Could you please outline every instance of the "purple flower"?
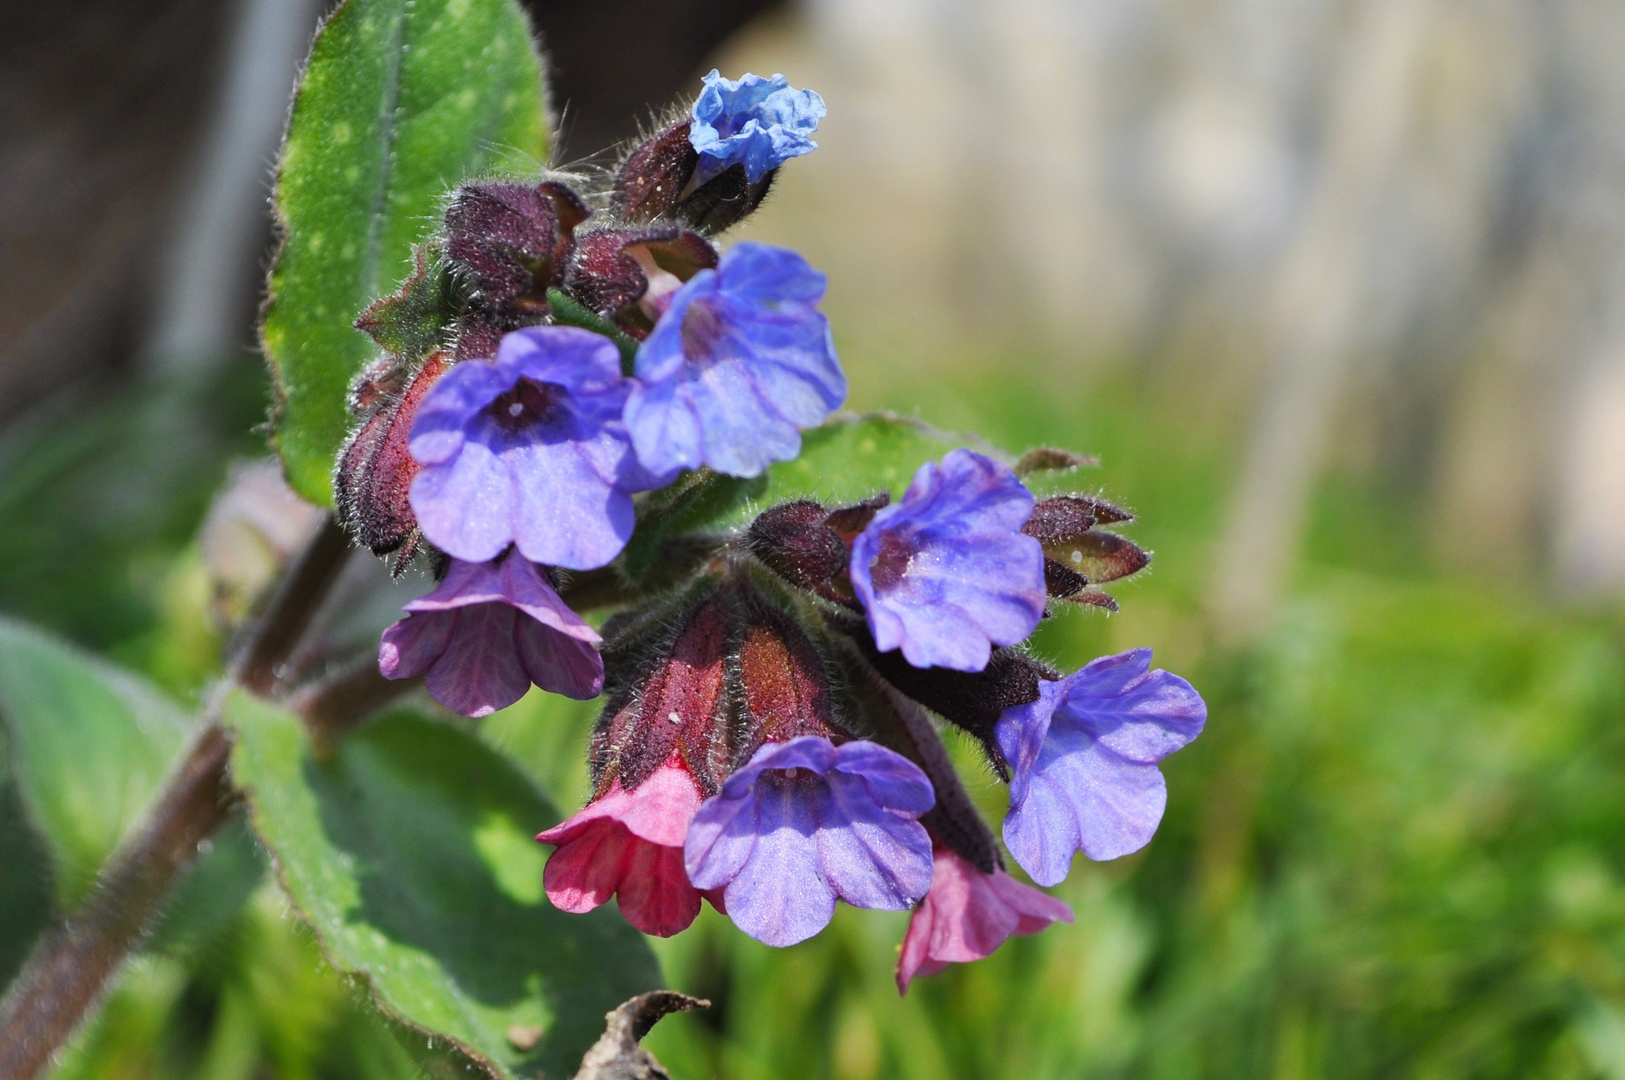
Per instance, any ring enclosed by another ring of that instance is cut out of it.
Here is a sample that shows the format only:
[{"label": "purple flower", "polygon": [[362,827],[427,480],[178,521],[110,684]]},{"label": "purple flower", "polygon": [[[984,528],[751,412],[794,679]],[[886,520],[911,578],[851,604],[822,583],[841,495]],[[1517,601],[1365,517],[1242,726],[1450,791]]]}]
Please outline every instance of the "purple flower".
[{"label": "purple flower", "polygon": [[835,355],[826,318],[815,308],[825,289],[825,277],[792,250],[744,242],[725,252],[716,270],[700,270],[675,296],[636,356],[638,382],[627,402],[624,420],[642,465],[659,472],[705,465],[734,476],[757,476],[772,462],[792,459],[800,452],[800,429],[820,424],[846,397],[846,381]]},{"label": "purple flower", "polygon": [[410,486],[410,502],[425,538],[452,556],[472,563],[493,559],[512,543],[531,561],[580,570],[597,568],[613,561],[632,533],[635,518],[630,493],[660,486],[666,478],[652,476],[636,462],[621,417],[631,381],[621,378],[618,349],[604,337],[577,328],[552,326],[519,330],[502,338],[495,361],[459,361],[436,383],[419,408],[408,443],[411,454],[423,467]]},{"label": "purple flower", "polygon": [[736,82],[725,78],[715,69],[703,78],[703,89],[692,109],[692,124],[688,140],[701,159],[695,177],[700,184],[735,164],[743,164],[748,182],[753,184],[788,159],[811,152],[818,145],[809,137],[826,113],[825,101],[815,91],[790,88],[784,76],[778,73],[768,79],[749,73]]},{"label": "purple flower", "polygon": [[1046,593],[1040,542],[1019,532],[1033,509],[1034,499],[1010,469],[972,451],[956,448],[937,463],[922,464],[902,500],[879,511],[853,543],[850,574],[855,593],[864,607],[877,648],[884,652],[899,648],[910,665],[976,672],[988,666],[992,646],[1013,645],[1029,636],[1043,615]]},{"label": "purple flower", "polygon": [[858,908],[906,910],[925,896],[931,883],[932,845],[925,828],[915,820],[935,803],[932,788],[923,771],[900,755],[870,742],[854,741],[837,746],[819,736],[803,736],[780,743],[767,743],[698,810],[688,830],[683,860],[692,885],[701,890],[723,889],[726,913],[743,931],[770,945],[787,946],[813,936],[831,920],[837,897]]},{"label": "purple flower", "polygon": [[542,689],[585,701],[601,692],[605,669],[595,646],[600,636],[563,602],[530,561],[513,552],[497,561],[475,563],[453,560],[445,578],[434,591],[405,605],[407,615],[383,632],[379,657],[379,669],[386,678],[401,679],[424,675],[427,689],[438,702],[457,713],[477,718],[506,707],[521,698],[533,682]]},{"label": "purple flower", "polygon": [[1140,649],[1098,659],[1059,681],[1041,681],[1039,700],[1006,710],[995,726],[995,738],[1013,770],[1010,808],[1002,830],[1009,852],[1037,883],[1051,887],[1064,879],[1076,850],[1097,861],[1117,858],[1142,848],[1154,834],[1166,805],[1166,785],[1156,763],[1198,736],[1206,720],[1206,704],[1186,680],[1162,670],[1149,671],[1151,649]]}]

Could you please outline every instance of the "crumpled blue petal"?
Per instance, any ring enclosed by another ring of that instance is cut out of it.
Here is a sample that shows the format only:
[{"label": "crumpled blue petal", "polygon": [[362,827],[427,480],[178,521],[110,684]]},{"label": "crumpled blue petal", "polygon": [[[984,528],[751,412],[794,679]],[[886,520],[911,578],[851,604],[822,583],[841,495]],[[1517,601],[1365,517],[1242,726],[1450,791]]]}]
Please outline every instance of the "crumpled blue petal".
[{"label": "crumpled blue petal", "polygon": [[703,88],[693,107],[689,141],[701,158],[695,179],[702,183],[736,163],[744,165],[748,182],[753,183],[788,159],[811,152],[818,146],[810,137],[827,111],[823,99],[815,91],[791,88],[782,73],[766,78],[748,73],[737,81],[726,79],[714,68],[703,80]]}]

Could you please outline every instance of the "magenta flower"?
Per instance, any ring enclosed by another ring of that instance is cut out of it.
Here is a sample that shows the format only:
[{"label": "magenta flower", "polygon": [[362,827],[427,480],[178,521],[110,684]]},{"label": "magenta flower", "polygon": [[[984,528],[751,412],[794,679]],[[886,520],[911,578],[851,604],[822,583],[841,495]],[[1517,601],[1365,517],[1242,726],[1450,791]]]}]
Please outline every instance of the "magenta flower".
[{"label": "magenta flower", "polygon": [[880,510],[853,543],[849,575],[878,649],[883,652],[900,648],[909,665],[977,672],[988,666],[992,647],[1013,645],[1027,638],[1042,617],[1046,596],[1041,544],[1021,532],[1035,501],[1010,469],[976,452],[956,448],[937,463],[922,464],[902,500]]},{"label": "magenta flower", "polygon": [[473,718],[486,715],[518,701],[533,683],[545,690],[586,701],[602,690],[605,669],[595,645],[600,636],[569,608],[526,558],[510,553],[499,560],[477,563],[453,560],[445,578],[434,591],[405,605],[407,615],[383,632],[379,656],[379,669],[386,678],[401,679],[423,675],[428,693],[450,710]]},{"label": "magenta flower", "polygon": [[817,310],[826,279],[795,252],[756,243],[740,243],[724,253],[716,270],[701,270],[679,290],[637,353],[635,368],[638,381],[627,402],[624,420],[640,462],[655,473],[704,465],[741,478],[759,475],[772,462],[793,459],[800,451],[800,430],[820,424],[846,398],[846,380],[837,361],[826,318]]},{"label": "magenta flower", "polygon": [[1186,680],[1162,670],[1150,671],[1151,649],[1139,649],[1099,659],[1058,681],[1041,680],[1037,701],[1005,710],[995,727],[995,737],[1013,772],[1003,834],[1010,853],[1038,884],[1051,887],[1064,879],[1077,850],[1094,860],[1111,860],[1142,848],[1154,834],[1166,806],[1166,787],[1157,762],[1190,742],[1201,732],[1206,720],[1206,703]]},{"label": "magenta flower", "polygon": [[912,916],[901,950],[896,978],[900,993],[906,993],[912,978],[939,973],[951,963],[966,963],[987,957],[1011,936],[1036,934],[1055,922],[1072,922],[1074,917],[1069,905],[1010,877],[1002,868],[985,874],[960,856],[940,844],[935,847],[932,883],[928,895]]},{"label": "magenta flower", "polygon": [[616,778],[606,793],[569,819],[536,836],[541,843],[557,845],[544,870],[544,888],[551,902],[561,910],[581,914],[591,910],[618,894],[620,911],[630,924],[643,933],[666,938],[688,927],[699,913],[700,893],[691,885],[683,865],[683,840],[702,799],[693,778],[676,754],[629,793]]},{"label": "magenta flower", "polygon": [[924,827],[915,820],[935,804],[931,785],[922,771],[902,756],[867,741],[853,741],[837,746],[819,736],[803,736],[762,746],[693,817],[684,846],[684,865],[695,888],[721,891],[726,913],[743,931],[770,945],[787,946],[815,935],[831,920],[837,898],[862,909],[905,910],[925,896],[931,882],[931,843]]},{"label": "magenta flower", "polygon": [[631,382],[621,377],[618,349],[605,337],[572,327],[548,326],[519,330],[503,337],[494,361],[466,360],[453,365],[423,400],[413,425],[408,449],[423,467],[410,486],[410,502],[425,538],[452,556],[472,563],[492,559],[513,543],[525,559],[582,571],[606,565],[621,552],[634,527],[631,493],[660,486],[670,477],[655,477],[637,463],[621,419]]}]

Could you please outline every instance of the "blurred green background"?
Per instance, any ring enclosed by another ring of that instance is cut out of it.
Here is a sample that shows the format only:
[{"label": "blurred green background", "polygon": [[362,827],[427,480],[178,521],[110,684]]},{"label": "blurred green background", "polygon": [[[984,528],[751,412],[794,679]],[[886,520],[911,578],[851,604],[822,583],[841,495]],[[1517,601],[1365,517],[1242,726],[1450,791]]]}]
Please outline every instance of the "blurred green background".
[{"label": "blurred green background", "polygon": [[[711,1010],[666,1019],[647,1043],[678,1078],[1625,1077],[1625,407],[1621,407],[1625,207],[1625,86],[1600,41],[1619,42],[1625,16],[1575,4],[1323,3],[904,5],[877,10],[831,0],[754,19],[698,69],[783,71],[830,101],[820,152],[786,170],[775,200],[740,235],[797,246],[832,276],[828,305],[856,408],[886,407],[1017,450],[1044,442],[1100,455],[1081,482],[1138,514],[1127,535],[1156,553],[1150,572],[1116,589],[1122,613],[1068,612],[1042,628],[1037,647],[1061,666],[1142,644],[1203,691],[1212,711],[1203,737],[1164,764],[1171,797],[1163,828],[1145,852],[1107,865],[1081,861],[1059,889],[1078,919],[897,993],[892,975],[906,917],[841,909],[828,933],[785,951],[757,945],[713,913],[657,950],[671,986],[712,999]],[[231,462],[262,454],[267,382],[235,323],[223,339],[100,370],[6,403],[0,454],[0,612],[36,621],[192,699],[218,666],[217,587],[197,533]],[[157,944],[135,963],[57,1074],[78,1077],[402,1077],[422,1067],[334,975],[269,887],[199,939]],[[535,694],[480,727],[571,808],[586,792],[582,752],[593,709]],[[49,909],[49,885],[8,791],[0,821],[0,978],[10,975]],[[996,821],[1001,791],[966,746],[956,746],[973,790]]]}]

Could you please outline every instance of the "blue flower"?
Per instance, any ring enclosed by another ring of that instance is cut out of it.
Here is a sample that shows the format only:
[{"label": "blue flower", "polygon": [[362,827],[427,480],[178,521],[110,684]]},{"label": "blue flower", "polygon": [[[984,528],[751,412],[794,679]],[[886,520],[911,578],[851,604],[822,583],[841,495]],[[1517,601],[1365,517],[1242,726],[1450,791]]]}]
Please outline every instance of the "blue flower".
[{"label": "blue flower", "polygon": [[1034,499],[1010,469],[972,450],[951,450],[940,462],[922,464],[902,500],[879,511],[853,544],[850,571],[853,588],[866,613],[875,644],[882,652],[900,648],[909,665],[977,672],[988,666],[992,647],[1017,644],[1033,631],[1043,614],[1046,596],[1041,545],[1020,531],[1032,511]]},{"label": "blue flower", "polygon": [[815,91],[791,89],[783,75],[777,74],[768,79],[749,73],[736,82],[722,77],[716,69],[703,78],[704,86],[693,107],[689,140],[700,159],[695,179],[701,184],[735,164],[744,164],[748,182],[753,183],[788,159],[811,152],[818,145],[809,137],[826,113],[825,101]]},{"label": "blue flower", "polygon": [[845,400],[846,380],[837,361],[826,318],[815,307],[825,291],[825,278],[794,251],[744,242],[724,253],[716,270],[701,270],[677,292],[639,351],[634,365],[638,381],[626,404],[625,423],[640,462],[655,473],[707,465],[723,473],[745,477],[758,475],[772,462],[792,459],[800,452],[800,429],[817,425]]},{"label": "blue flower", "polygon": [[995,727],[995,736],[1014,773],[1003,833],[1009,852],[1037,883],[1051,887],[1064,879],[1077,850],[1094,860],[1114,859],[1142,848],[1154,834],[1165,808],[1166,787],[1157,762],[1195,739],[1206,723],[1206,703],[1186,680],[1162,670],[1149,671],[1151,650],[1140,649],[1098,659],[1059,681],[1041,681],[1039,700],[1005,710]]},{"label": "blue flower", "polygon": [[815,935],[831,920],[837,897],[858,908],[905,911],[927,895],[932,877],[932,843],[918,820],[936,801],[929,780],[916,765],[894,752],[864,740],[835,745],[819,736],[803,736],[762,746],[692,818],[685,843],[683,861],[692,884],[700,890],[722,889],[725,912],[743,931],[768,944],[785,947]]},{"label": "blue flower", "polygon": [[410,454],[423,466],[410,487],[410,502],[425,538],[451,556],[469,562],[489,561],[513,543],[527,560],[581,571],[612,562],[631,535],[635,519],[630,493],[660,486],[669,478],[654,476],[637,463],[621,418],[631,383],[621,376],[619,351],[608,339],[581,329],[549,326],[516,331],[503,337],[495,361],[471,360],[456,363],[433,387],[418,410],[409,441]]}]

